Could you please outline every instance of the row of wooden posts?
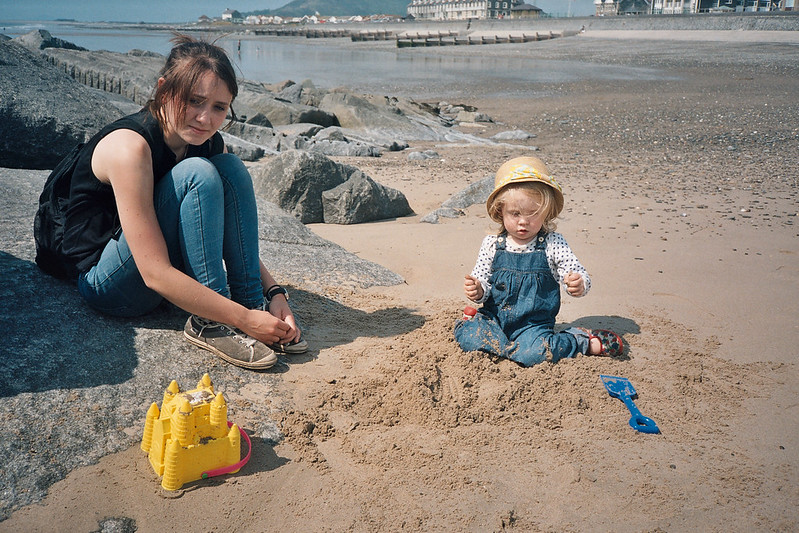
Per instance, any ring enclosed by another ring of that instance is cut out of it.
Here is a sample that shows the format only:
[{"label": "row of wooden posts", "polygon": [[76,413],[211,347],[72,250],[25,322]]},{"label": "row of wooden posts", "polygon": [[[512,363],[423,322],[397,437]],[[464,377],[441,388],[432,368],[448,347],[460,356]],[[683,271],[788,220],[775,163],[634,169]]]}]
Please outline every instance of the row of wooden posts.
[{"label": "row of wooden posts", "polygon": [[397,38],[397,47],[437,46],[456,45],[478,45],[512,43],[523,43],[553,39],[562,36],[562,34],[550,32],[541,33],[537,32],[531,34],[486,35],[476,36],[425,36]]},{"label": "row of wooden posts", "polygon": [[553,31],[516,34],[499,35],[461,36],[458,31],[452,31],[421,33],[401,33],[397,34],[389,30],[367,30],[355,31],[339,29],[270,28],[261,30],[252,30],[257,35],[296,36],[304,36],[308,38],[331,38],[350,37],[352,41],[359,41],[396,40],[397,47],[438,46],[453,45],[476,45],[510,43],[522,43],[546,40],[569,35],[576,35],[578,31],[555,33]]}]

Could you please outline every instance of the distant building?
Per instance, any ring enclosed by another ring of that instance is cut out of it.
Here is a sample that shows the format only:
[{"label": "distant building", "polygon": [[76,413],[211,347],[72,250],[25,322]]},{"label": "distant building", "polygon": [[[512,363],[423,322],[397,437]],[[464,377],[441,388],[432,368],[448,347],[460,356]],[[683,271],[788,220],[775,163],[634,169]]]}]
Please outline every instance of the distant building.
[{"label": "distant building", "polygon": [[652,4],[651,0],[618,0],[618,13],[622,15],[633,15],[648,14],[652,13]]},{"label": "distant building", "polygon": [[502,19],[511,16],[513,7],[523,4],[523,0],[412,0],[407,9],[408,15],[418,20],[457,20],[480,19]]},{"label": "distant building", "polygon": [[206,15],[202,15],[198,18],[198,22],[202,24],[206,24],[212,22],[212,19]]},{"label": "distant building", "polygon": [[236,10],[226,9],[223,13],[221,17],[223,21],[230,22],[242,22],[243,18],[242,14]]},{"label": "distant building", "polygon": [[792,11],[796,0],[594,0],[597,16],[616,15],[651,14],[681,14],[739,12]]},{"label": "distant building", "polygon": [[538,18],[544,14],[543,10],[533,5],[528,4],[524,3],[524,4],[515,5],[515,6],[511,8],[511,13],[510,17],[513,19],[519,19]]},{"label": "distant building", "polygon": [[612,0],[594,0],[595,8],[595,16],[609,16],[618,14],[618,7],[617,3]]}]

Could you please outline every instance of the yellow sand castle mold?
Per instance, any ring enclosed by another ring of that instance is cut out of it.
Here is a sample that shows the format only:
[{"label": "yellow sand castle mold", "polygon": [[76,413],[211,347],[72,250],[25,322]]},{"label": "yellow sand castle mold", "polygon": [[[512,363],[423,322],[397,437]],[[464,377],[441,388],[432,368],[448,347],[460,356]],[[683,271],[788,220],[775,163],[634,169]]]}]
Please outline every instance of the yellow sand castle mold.
[{"label": "yellow sand castle mold", "polygon": [[157,475],[163,476],[161,486],[167,490],[178,490],[187,482],[225,473],[236,472],[249,460],[249,451],[244,460],[240,461],[240,440],[243,436],[249,445],[249,437],[235,425],[228,422],[226,401],[221,393],[215,395],[210,376],[205,373],[195,389],[181,392],[176,381],[172,381],[164,393],[161,409],[154,402],[147,412],[141,447],[146,452]]}]

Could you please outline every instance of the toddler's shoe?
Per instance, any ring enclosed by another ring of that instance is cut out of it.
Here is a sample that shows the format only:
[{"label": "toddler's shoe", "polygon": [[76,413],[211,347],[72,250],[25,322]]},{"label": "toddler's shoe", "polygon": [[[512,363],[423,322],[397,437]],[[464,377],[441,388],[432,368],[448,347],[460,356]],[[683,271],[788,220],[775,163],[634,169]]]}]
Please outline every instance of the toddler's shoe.
[{"label": "toddler's shoe", "polygon": [[597,338],[601,344],[601,349],[600,353],[595,355],[617,357],[623,354],[624,347],[621,337],[614,332],[609,330],[599,329],[590,330],[589,340],[592,338]]}]

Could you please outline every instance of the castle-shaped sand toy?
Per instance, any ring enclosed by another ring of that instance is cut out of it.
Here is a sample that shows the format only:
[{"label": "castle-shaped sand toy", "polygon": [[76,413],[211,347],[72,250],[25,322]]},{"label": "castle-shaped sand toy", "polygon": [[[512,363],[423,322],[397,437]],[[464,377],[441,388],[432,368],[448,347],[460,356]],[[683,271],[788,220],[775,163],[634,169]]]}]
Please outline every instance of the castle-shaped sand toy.
[{"label": "castle-shaped sand toy", "polygon": [[[205,373],[195,389],[181,392],[176,381],[172,381],[165,391],[160,411],[155,401],[150,407],[147,413],[141,448],[148,453],[149,461],[158,475],[163,476],[161,486],[166,490],[179,490],[185,483],[227,473],[237,472],[250,458],[250,441],[246,433],[227,420],[227,405],[222,393],[214,394],[214,389],[209,375]],[[243,436],[248,445],[248,454],[241,460],[240,440]]]}]

